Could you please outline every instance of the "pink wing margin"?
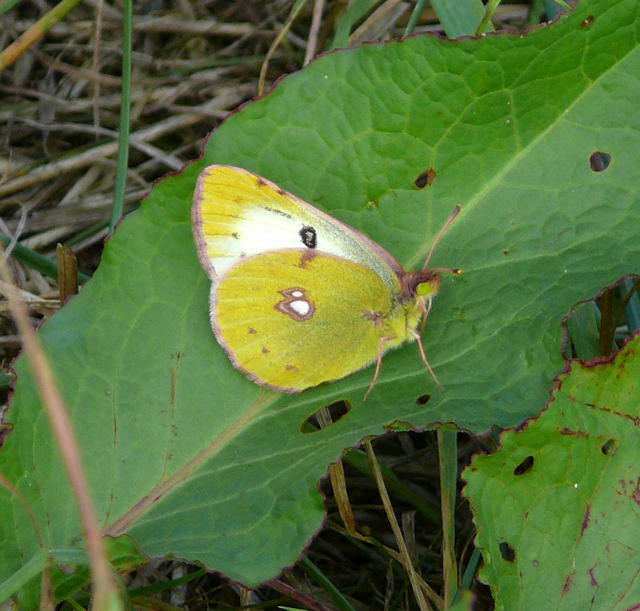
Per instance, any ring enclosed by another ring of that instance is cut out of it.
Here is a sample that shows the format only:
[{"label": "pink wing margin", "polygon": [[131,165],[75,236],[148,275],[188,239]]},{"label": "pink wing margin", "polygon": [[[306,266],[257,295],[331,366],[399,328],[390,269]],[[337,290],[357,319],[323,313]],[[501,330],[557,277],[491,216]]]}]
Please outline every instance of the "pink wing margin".
[{"label": "pink wing margin", "polygon": [[202,192],[204,181],[202,178],[211,168],[217,166],[209,166],[202,171],[198,177],[193,199],[193,203],[191,212],[192,228],[198,256],[202,265],[210,279],[214,281],[218,278],[210,258],[208,255],[206,242],[202,228],[203,224],[201,208],[202,196]]}]

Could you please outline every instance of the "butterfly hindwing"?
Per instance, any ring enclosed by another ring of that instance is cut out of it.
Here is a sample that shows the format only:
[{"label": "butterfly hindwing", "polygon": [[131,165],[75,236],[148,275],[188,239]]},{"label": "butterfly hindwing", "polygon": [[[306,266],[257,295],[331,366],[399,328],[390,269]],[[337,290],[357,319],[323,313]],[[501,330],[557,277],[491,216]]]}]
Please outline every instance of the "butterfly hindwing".
[{"label": "butterfly hindwing", "polygon": [[361,265],[329,254],[298,248],[280,250],[245,258],[226,272],[212,291],[212,323],[218,340],[228,353],[234,365],[259,383],[280,391],[297,392],[323,382],[337,379],[368,365],[376,360],[381,337],[395,335],[393,340],[384,342],[384,351],[406,340],[405,313],[385,284],[375,272]]}]

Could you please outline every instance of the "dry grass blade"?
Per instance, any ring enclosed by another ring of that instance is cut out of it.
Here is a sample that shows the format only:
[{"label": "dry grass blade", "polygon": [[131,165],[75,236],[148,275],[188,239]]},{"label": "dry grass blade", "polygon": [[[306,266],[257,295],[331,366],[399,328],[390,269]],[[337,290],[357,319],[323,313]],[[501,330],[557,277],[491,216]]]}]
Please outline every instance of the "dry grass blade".
[{"label": "dry grass blade", "polygon": [[[9,194],[25,188],[51,179],[65,173],[86,167],[103,159],[114,155],[117,151],[118,145],[116,140],[108,143],[94,147],[83,153],[38,167],[27,174],[0,185],[0,196]],[[249,88],[243,88],[229,89],[215,99],[203,104],[192,112],[171,117],[162,122],[141,130],[133,134],[131,138],[132,142],[146,142],[155,140],[167,134],[201,121],[202,116],[200,113],[213,111],[217,109],[232,106],[240,101]]]},{"label": "dry grass blade", "polygon": [[58,269],[58,281],[61,303],[65,304],[70,298],[78,293],[78,275],[77,260],[71,248],[62,244],[58,243],[56,250]]},{"label": "dry grass blade", "polygon": [[278,47],[289,31],[293,23],[307,0],[297,0],[293,7],[287,20],[278,33],[268,50],[261,68],[258,83],[258,96],[262,96],[264,94],[267,70],[271,59]]},{"label": "dry grass blade", "polygon": [[410,4],[401,0],[385,0],[372,14],[349,38],[349,46],[356,46],[367,40],[376,40],[387,35],[391,29],[395,26],[398,21],[410,8]]},{"label": "dry grass blade", "polygon": [[344,469],[344,465],[341,459],[329,466],[329,474],[333,492],[337,507],[341,518],[349,534],[353,534],[356,530],[356,521],[348,494]]},{"label": "dry grass blade", "polygon": [[[383,550],[387,556],[400,564],[404,566],[402,553],[382,544],[373,538],[362,534],[358,532],[348,533],[336,526],[334,526],[335,529],[360,541],[374,546]],[[421,575],[415,573],[416,581],[435,606],[438,611],[444,610],[444,601],[432,587],[425,581]]]},{"label": "dry grass blade", "polygon": [[[349,498],[347,489],[343,462],[341,459],[329,466],[329,475],[332,488],[340,516],[348,532],[351,534],[356,531],[356,522]],[[333,422],[329,409],[323,406],[317,413],[317,418],[320,428],[325,428],[331,425]]]},{"label": "dry grass blade", "polygon": [[425,597],[407,547],[390,500],[378,462],[372,447],[370,441],[366,441],[365,446],[368,454],[385,511],[395,537],[400,553],[401,561],[409,576],[413,591],[420,610],[422,611],[431,610],[432,608]]},{"label": "dry grass blade", "polygon": [[318,36],[320,29],[322,16],[325,4],[324,0],[315,0],[312,21],[303,65],[306,66],[313,58],[316,54],[318,45]]},{"label": "dry grass blade", "polygon": [[63,0],[55,7],[34,24],[15,41],[0,53],[0,72],[12,64],[26,51],[45,35],[52,27],[66,16],[81,0]]}]

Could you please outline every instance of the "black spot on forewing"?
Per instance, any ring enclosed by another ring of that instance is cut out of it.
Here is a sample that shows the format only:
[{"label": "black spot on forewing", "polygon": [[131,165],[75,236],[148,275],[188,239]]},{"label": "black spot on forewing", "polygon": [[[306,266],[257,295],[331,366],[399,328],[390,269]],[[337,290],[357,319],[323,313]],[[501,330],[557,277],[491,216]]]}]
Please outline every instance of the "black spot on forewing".
[{"label": "black spot on forewing", "polygon": [[308,226],[303,226],[299,232],[302,242],[306,247],[311,248],[316,248],[317,244],[317,233],[314,227]]}]

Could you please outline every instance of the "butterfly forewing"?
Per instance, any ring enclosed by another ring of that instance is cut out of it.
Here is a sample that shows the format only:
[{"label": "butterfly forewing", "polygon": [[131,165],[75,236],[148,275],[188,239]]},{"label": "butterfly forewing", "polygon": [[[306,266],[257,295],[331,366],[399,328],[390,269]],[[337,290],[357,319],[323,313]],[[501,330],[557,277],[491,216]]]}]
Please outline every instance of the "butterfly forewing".
[{"label": "butterfly forewing", "polygon": [[290,248],[329,253],[371,269],[391,288],[402,268],[390,254],[367,237],[265,179],[245,170],[229,166],[217,165],[206,168],[200,175],[196,189],[193,212],[194,230],[201,260],[213,280],[220,276],[244,258],[266,252]]}]

